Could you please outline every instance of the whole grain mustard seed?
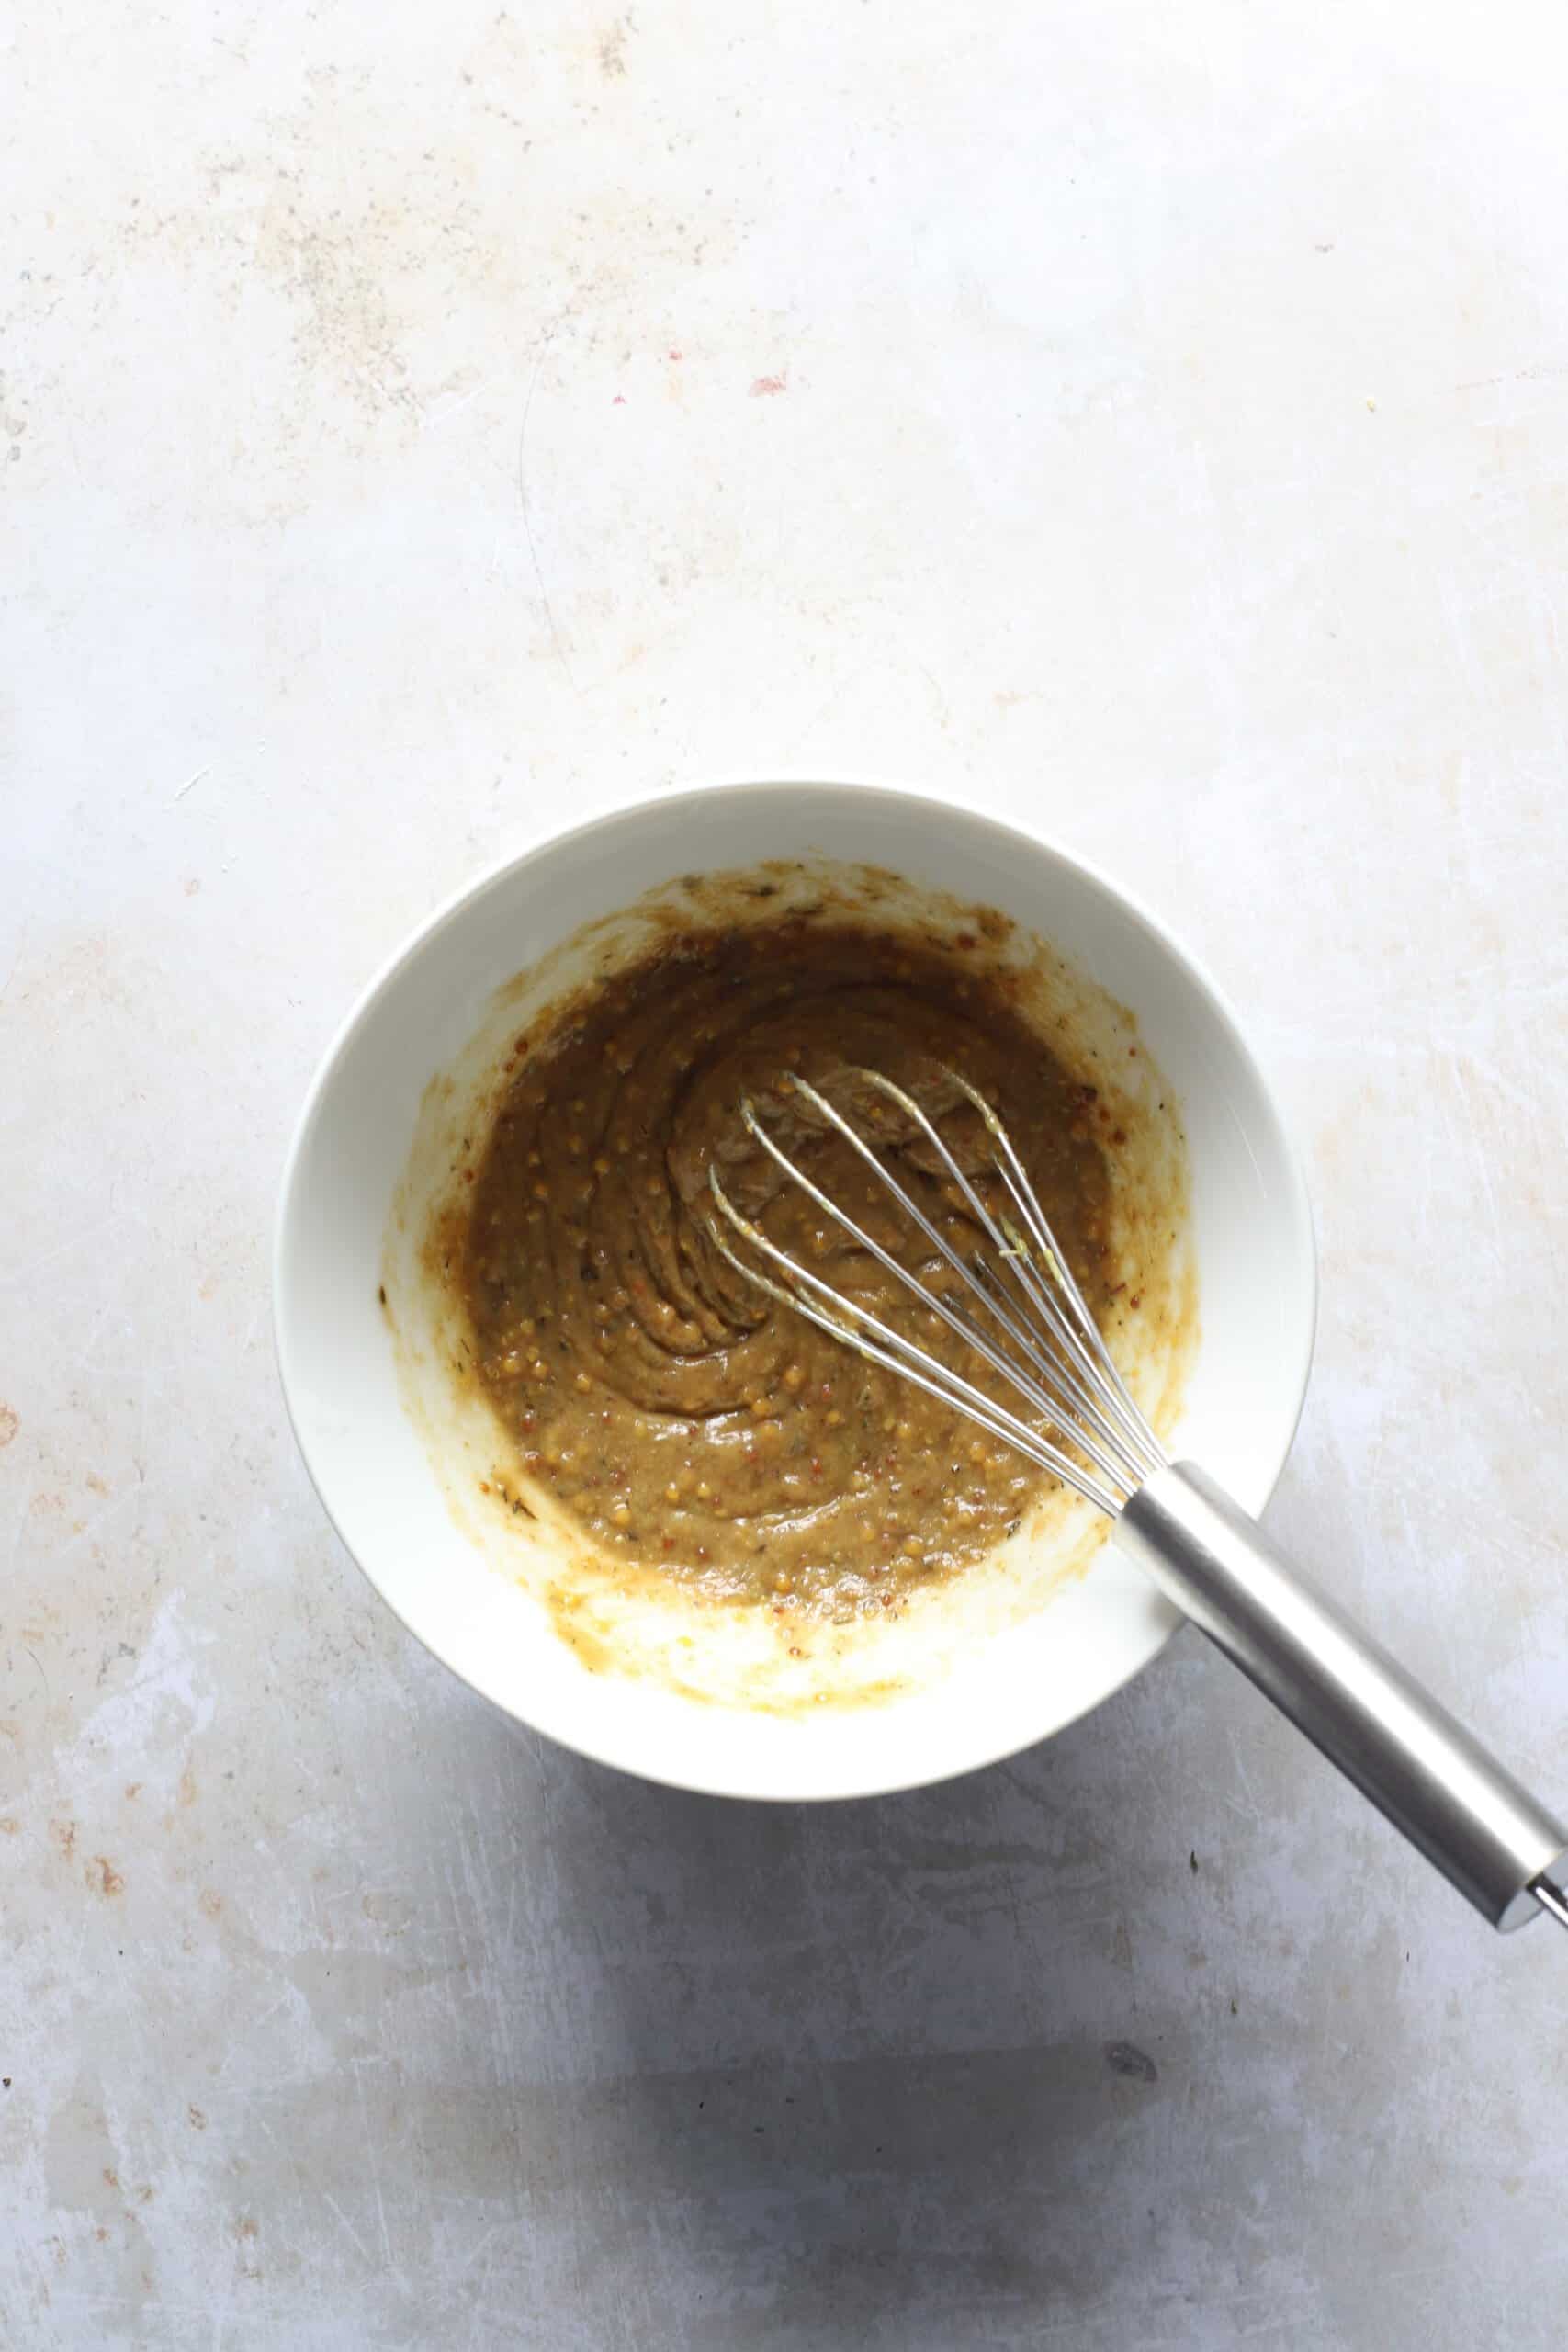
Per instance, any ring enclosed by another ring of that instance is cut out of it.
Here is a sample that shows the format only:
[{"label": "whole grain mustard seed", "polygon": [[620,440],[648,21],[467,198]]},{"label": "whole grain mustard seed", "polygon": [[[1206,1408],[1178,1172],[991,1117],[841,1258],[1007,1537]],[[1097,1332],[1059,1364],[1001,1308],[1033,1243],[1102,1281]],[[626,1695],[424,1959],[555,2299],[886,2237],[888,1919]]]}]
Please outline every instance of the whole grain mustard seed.
[{"label": "whole grain mustard seed", "polygon": [[[889,1611],[927,1579],[961,1571],[1003,1536],[1050,1482],[922,1394],[743,1286],[712,1249],[707,1161],[718,1152],[728,1189],[773,1240],[991,1392],[988,1369],[802,1193],[748,1158],[734,1107],[744,1091],[895,1258],[933,1279],[925,1247],[860,1161],[775,1083],[795,1070],[830,1094],[834,1070],[881,1067],[899,1084],[935,1066],[959,1069],[1001,1112],[1073,1265],[1088,1265],[1090,1305],[1112,1328],[1134,1317],[1132,1282],[1111,1266],[1108,1160],[1138,1138],[1118,1089],[1087,1087],[1066,1035],[1059,1059],[1023,1023],[987,956],[1008,937],[972,914],[920,938],[843,923],[830,906],[796,920],[784,892],[741,956],[723,931],[704,930],[711,896],[637,967],[611,977],[557,1020],[541,1015],[512,1072],[493,1134],[466,1141],[464,1164],[477,1170],[461,1277],[473,1335],[472,1363],[526,1468],[617,1568],[694,1580],[703,1606],[753,1599],[766,1611],[842,1624]],[[893,1165],[955,1251],[967,1258],[978,1238],[964,1190],[914,1151],[902,1113],[879,1098],[875,1131]],[[989,1164],[973,1113],[937,1109],[970,1181],[985,1195]],[[1170,1314],[1158,1264],[1136,1270],[1144,1324]],[[1163,1248],[1173,1221],[1147,1216]]]}]

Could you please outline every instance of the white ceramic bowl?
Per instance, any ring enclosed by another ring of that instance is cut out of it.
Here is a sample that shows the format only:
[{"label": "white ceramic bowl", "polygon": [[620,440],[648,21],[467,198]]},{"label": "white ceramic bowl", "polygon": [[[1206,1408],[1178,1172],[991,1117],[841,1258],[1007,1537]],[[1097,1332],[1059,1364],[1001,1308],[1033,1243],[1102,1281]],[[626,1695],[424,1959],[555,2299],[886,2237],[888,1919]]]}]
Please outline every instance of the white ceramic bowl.
[{"label": "white ceramic bowl", "polygon": [[616,912],[666,877],[800,856],[882,865],[921,885],[994,905],[1053,944],[1135,1015],[1142,1035],[1182,1105],[1190,1158],[1202,1333],[1172,1451],[1201,1462],[1255,1512],[1266,1503],[1292,1441],[1308,1374],[1316,1306],[1311,1215],[1298,1163],[1264,1081],[1220,993],[1156,922],[1099,876],[1043,842],[937,799],[860,785],[732,785],[658,797],[548,840],[489,874],[440,910],[370,985],[328,1051],[306,1102],[288,1161],[275,1247],[277,1352],[289,1411],[311,1477],[344,1541],[402,1623],[466,1681],[515,1718],[602,1761],[680,1786],[746,1797],[835,1799],[922,1784],[989,1763],[1052,1734],[1111,1694],[1159,1652],[1177,1621],[1172,1611],[1111,1546],[1007,1639],[981,1645],[940,1682],[884,1704],[781,1719],[586,1671],[524,1595],[464,1533],[404,1403],[377,1286],[389,1216],[424,1090],[476,1035],[496,989],[590,921]]}]

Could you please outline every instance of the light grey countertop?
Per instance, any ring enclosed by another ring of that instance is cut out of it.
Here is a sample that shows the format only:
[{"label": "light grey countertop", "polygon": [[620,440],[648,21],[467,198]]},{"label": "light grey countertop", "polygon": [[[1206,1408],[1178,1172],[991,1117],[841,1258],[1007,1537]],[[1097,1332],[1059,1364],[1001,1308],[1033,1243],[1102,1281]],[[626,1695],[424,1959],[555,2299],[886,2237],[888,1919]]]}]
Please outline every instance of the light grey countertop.
[{"label": "light grey countertop", "polygon": [[1544,1792],[1568,1800],[1565,856],[1568,288],[1561,10],[1370,5],[654,5],[599,17],[558,0],[164,8],[24,1],[7,37],[0,417],[6,760],[0,923],[0,2341],[23,2352],[359,2352],[359,2347],[1071,2352],[1460,2352],[1562,2340],[1568,1945],[1545,1926],[1497,1941],[1190,1634],[1114,1702],[1043,1748],[957,1785],[829,1811],[728,1806],[626,1781],[513,1731],[410,1645],[336,1544],[293,1453],[272,1365],[266,1250],[284,1142],[311,1068],[352,993],[440,895],[536,830],[643,788],[719,773],[907,776],[1045,830],[1157,906],[1233,992],[1303,1137],[1319,1218],[1325,1298],[1313,1391],[1271,1522]]}]

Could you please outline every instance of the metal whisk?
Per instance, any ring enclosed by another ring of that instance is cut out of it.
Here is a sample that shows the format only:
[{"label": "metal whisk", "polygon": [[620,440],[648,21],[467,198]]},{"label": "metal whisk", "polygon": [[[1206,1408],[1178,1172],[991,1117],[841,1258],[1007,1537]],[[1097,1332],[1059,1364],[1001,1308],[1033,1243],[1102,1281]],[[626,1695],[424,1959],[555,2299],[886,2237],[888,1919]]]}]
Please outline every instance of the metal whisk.
[{"label": "metal whisk", "polygon": [[713,1223],[715,1245],[746,1279],[865,1358],[914,1383],[1057,1477],[1112,1519],[1116,1542],[1498,1929],[1510,1930],[1544,1910],[1568,1928],[1568,1832],[1332,1600],[1314,1588],[1250,1518],[1194,1464],[1171,1463],[1123,1382],[1006,1131],[990,1102],[954,1072],[942,1077],[983,1119],[1006,1206],[989,1207],[930,1115],[909,1093],[876,1071],[854,1070],[844,1077],[894,1104],[944,1172],[984,1239],[971,1256],[954,1248],[852,1120],[816,1087],[791,1073],[780,1085],[852,1147],[956,1280],[947,1290],[923,1281],[813,1180],[782,1147],[749,1100],[739,1109],[747,1132],[774,1165],[989,1366],[1030,1411],[1028,1419],[783,1250],[728,1198],[715,1167],[709,1170],[713,1201],[744,1253]]}]

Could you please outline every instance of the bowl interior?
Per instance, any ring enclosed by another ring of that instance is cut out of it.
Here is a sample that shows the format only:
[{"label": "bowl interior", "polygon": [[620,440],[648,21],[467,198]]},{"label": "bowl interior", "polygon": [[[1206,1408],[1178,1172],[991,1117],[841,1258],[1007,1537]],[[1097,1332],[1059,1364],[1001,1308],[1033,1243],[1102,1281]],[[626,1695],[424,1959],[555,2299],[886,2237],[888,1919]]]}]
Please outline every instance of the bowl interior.
[{"label": "bowl interior", "polygon": [[992,1761],[1054,1732],[1115,1690],[1160,1649],[1175,1614],[1112,1547],[1007,1638],[965,1653],[942,1681],[874,1706],[784,1718],[696,1703],[674,1691],[588,1671],[460,1529],[404,1400],[378,1293],[383,1240],[424,1090],[479,1031],[495,989],[592,921],[615,913],[667,876],[778,858],[818,857],[889,866],[919,885],[993,904],[1049,942],[1135,1014],[1143,1037],[1180,1101],[1188,1141],[1202,1331],[1173,1450],[1201,1461],[1250,1510],[1263,1507],[1292,1441],[1310,1358],[1316,1289],[1310,1218],[1298,1166],[1266,1089],[1228,1012],[1199,972],[1150,920],[1074,860],[989,820],[908,794],[838,786],[727,786],[650,802],[549,842],[488,877],[439,914],[369,989],[329,1052],[307,1103],[288,1167],[277,1236],[276,1296],[279,1358],[290,1411],[310,1474],[344,1542],[407,1627],[466,1680],[519,1719],[604,1761],[684,1786],[744,1796],[822,1798],[865,1794],[936,1780]]}]

